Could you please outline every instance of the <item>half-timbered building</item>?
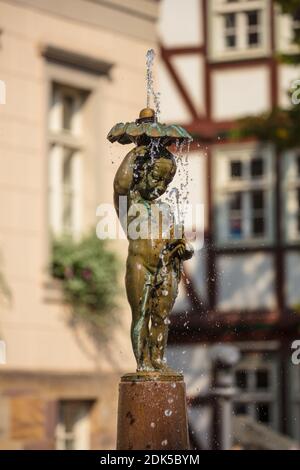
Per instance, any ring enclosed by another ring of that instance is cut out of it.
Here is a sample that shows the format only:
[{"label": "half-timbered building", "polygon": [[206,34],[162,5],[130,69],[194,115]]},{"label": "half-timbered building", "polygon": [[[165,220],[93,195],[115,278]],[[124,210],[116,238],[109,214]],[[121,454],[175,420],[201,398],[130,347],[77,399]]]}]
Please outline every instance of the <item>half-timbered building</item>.
[{"label": "half-timbered building", "polygon": [[[159,31],[161,46],[160,84],[164,120],[180,123],[193,134],[194,140],[189,157],[190,179],[190,202],[201,202],[205,205],[204,246],[187,266],[187,282],[174,311],[170,340],[173,344],[169,355],[188,372],[188,386],[190,395],[205,393],[209,366],[207,346],[213,343],[230,342],[240,347],[242,358],[235,373],[239,390],[234,406],[236,414],[247,414],[279,431],[300,439],[300,366],[293,365],[291,344],[300,336],[300,154],[297,149],[283,153],[278,152],[272,142],[259,142],[254,139],[239,141],[228,138],[238,118],[267,112],[276,106],[290,106],[288,93],[295,79],[299,77],[299,68],[279,63],[277,57],[281,53],[293,51],[293,35],[300,25],[298,16],[292,17],[281,13],[275,2],[268,0],[163,0],[160,5],[161,15]],[[191,423],[196,433],[204,429],[210,417],[203,412],[200,421],[195,410],[191,415]],[[206,445],[203,435],[202,446]]]}]

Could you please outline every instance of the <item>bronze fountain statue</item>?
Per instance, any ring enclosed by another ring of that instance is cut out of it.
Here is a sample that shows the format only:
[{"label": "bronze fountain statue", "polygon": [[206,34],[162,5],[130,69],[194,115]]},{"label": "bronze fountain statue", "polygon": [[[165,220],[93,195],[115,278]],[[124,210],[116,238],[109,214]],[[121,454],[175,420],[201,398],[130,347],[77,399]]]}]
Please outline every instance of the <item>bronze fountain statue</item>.
[{"label": "bronze fountain statue", "polygon": [[[167,148],[173,144],[191,140],[190,135],[180,126],[167,126],[157,122],[154,110],[148,107],[141,111],[139,118],[134,123],[116,124],[107,136],[110,142],[118,141],[122,144],[135,143],[136,147],[127,154],[118,169],[114,181],[114,199],[115,207],[129,241],[129,251],[127,260],[126,279],[126,290],[132,313],[131,341],[137,364],[137,371],[169,373],[176,373],[168,367],[165,361],[164,356],[168,333],[169,316],[177,296],[181,274],[182,262],[192,257],[193,253],[193,248],[185,239],[182,227],[176,226],[174,217],[171,213],[171,220],[167,238],[160,227],[158,235],[154,239],[151,233],[144,238],[132,238],[126,229],[137,213],[131,210],[134,205],[142,204],[147,210],[150,223],[151,217],[151,207],[167,190],[175,174],[177,166],[174,155]],[[124,217],[121,217],[119,200],[122,196],[127,198],[127,227],[124,227]],[[167,212],[172,212],[168,205]],[[176,236],[180,231],[181,237]]]},{"label": "bronze fountain statue", "polygon": [[[156,449],[189,449],[188,436],[184,376],[168,367],[164,356],[168,334],[169,316],[177,296],[183,261],[193,257],[193,249],[186,239],[181,215],[178,206],[176,211],[172,210],[171,195],[175,190],[168,192],[168,188],[174,177],[177,167],[177,160],[171,151],[173,145],[180,146],[193,139],[181,126],[160,124],[159,119],[159,95],[154,92],[153,87],[152,68],[155,51],[151,50],[147,52],[147,107],[141,111],[139,117],[135,122],[116,124],[108,134],[108,141],[136,145],[125,157],[118,168],[114,181],[114,204],[121,224],[127,236],[129,243],[126,273],[126,291],[132,314],[131,337],[133,350],[137,364],[137,373],[122,375],[119,387],[117,450]],[[155,105],[155,112],[150,106],[151,94]],[[180,194],[175,187],[176,195]]]}]

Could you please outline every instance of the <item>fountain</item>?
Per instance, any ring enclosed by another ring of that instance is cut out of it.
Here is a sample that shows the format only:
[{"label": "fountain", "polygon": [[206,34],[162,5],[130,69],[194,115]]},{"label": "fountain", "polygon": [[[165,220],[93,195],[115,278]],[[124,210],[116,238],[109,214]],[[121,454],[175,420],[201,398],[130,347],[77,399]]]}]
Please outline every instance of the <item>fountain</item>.
[{"label": "fountain", "polygon": [[[116,124],[108,134],[108,141],[124,144],[135,144],[134,148],[126,155],[116,173],[114,183],[114,201],[116,210],[129,242],[129,247],[126,272],[126,291],[132,314],[131,341],[138,368],[135,373],[127,374],[121,378],[119,397],[117,448],[122,450],[137,449],[188,449],[185,388],[182,374],[170,368],[166,362],[165,355],[168,334],[169,316],[177,296],[183,261],[193,257],[193,248],[185,238],[182,220],[178,220],[170,204],[161,201],[161,196],[166,194],[175,174],[177,167],[176,159],[169,149],[180,148],[193,139],[182,127],[175,125],[166,125],[159,122],[160,104],[159,93],[154,93],[152,68],[154,59],[154,50],[147,52],[147,107],[141,111],[138,119],[134,122]],[[150,108],[152,96],[155,109]],[[180,194],[175,190],[177,200]]]}]

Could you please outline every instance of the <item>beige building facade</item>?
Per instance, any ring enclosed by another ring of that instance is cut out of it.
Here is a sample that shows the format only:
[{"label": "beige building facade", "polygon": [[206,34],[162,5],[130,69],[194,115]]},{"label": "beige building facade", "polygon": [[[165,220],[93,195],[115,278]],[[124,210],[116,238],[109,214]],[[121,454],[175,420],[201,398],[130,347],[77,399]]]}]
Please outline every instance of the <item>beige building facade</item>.
[{"label": "beige building facade", "polygon": [[[51,0],[0,0],[0,74],[2,97],[0,109],[0,245],[2,260],[1,270],[11,292],[11,299],[2,299],[0,315],[0,338],[6,345],[6,363],[0,365],[0,448],[33,449],[90,449],[113,448],[115,444],[117,386],[120,374],[133,368],[134,364],[129,342],[130,315],[127,305],[120,306],[120,326],[114,328],[111,340],[106,344],[95,345],[80,327],[70,326],[68,308],[62,302],[61,293],[48,274],[47,269],[51,257],[50,234],[60,235],[66,228],[78,237],[97,224],[96,209],[99,203],[112,203],[112,180],[118,161],[125,149],[112,147],[106,140],[107,131],[118,121],[134,119],[145,102],[145,52],[155,46],[158,3],[151,0],[69,0],[61,2]],[[114,242],[113,247],[123,259],[126,252],[126,242]]]}]

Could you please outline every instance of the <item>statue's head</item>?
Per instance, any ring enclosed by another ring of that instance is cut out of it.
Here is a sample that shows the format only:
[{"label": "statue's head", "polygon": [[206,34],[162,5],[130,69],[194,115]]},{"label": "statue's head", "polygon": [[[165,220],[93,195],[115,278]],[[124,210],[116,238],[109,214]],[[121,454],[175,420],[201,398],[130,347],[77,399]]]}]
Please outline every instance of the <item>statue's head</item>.
[{"label": "statue's head", "polygon": [[163,195],[166,191],[168,186],[173,179],[176,172],[176,164],[174,156],[170,152],[165,149],[159,149],[154,156],[148,152],[141,158],[137,157],[134,174],[134,189],[138,191],[143,199],[153,201]]}]

